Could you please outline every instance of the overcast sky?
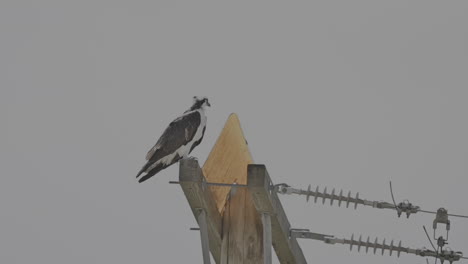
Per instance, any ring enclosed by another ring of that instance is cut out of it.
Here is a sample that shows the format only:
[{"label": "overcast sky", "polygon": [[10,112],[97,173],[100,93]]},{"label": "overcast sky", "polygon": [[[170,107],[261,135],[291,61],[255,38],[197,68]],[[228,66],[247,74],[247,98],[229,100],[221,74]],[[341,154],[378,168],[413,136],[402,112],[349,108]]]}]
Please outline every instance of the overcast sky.
[{"label": "overcast sky", "polygon": [[[468,214],[468,121],[468,1],[462,1],[191,1],[158,0],[110,1],[102,0],[62,1],[33,1],[3,0],[0,4],[0,173],[0,263],[52,263],[202,263],[199,233],[188,230],[197,225],[180,187],[166,183],[178,178],[178,167],[173,165],[142,185],[134,177],[143,164],[146,153],[170,122],[189,107],[193,95],[208,96],[212,105],[204,141],[193,153],[203,163],[230,113],[238,113],[255,162],[266,164],[273,181],[306,188],[308,184],[359,192],[362,198],[391,201],[387,182],[392,179],[397,201],[407,199],[427,210],[445,207],[452,213]],[[432,228],[433,215],[419,214],[399,219],[394,212],[361,207],[356,210],[305,203],[304,197],[281,197],[292,226],[348,239],[352,234],[398,240],[413,248],[430,247],[421,225]],[[349,246],[333,246],[301,239],[300,243],[309,263],[425,263],[424,258],[403,254],[399,259],[349,251]],[[451,218],[450,248],[468,253],[468,220]]]}]

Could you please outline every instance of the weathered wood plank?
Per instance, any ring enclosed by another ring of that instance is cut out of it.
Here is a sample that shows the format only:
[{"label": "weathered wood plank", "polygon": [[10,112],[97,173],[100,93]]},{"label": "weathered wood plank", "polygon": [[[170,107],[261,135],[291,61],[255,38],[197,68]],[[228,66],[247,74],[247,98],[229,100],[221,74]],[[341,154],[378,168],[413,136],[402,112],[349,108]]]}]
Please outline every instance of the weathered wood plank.
[{"label": "weathered wood plank", "polygon": [[263,251],[263,232],[261,216],[257,211],[253,202],[251,192],[246,188],[238,188],[242,189],[245,194],[245,201],[244,210],[245,214],[244,225],[244,260],[243,264],[254,264],[263,263],[264,256]]},{"label": "weathered wood plank", "polygon": [[233,188],[229,195],[229,199],[226,205],[223,218],[223,242],[222,264],[257,264],[263,262],[262,223],[259,215],[256,210],[251,198],[251,195],[247,188]]},{"label": "weathered wood plank", "polygon": [[272,253],[271,249],[272,245],[271,221],[271,218],[269,213],[262,213],[261,216],[262,216],[263,232],[263,244],[264,260],[264,264],[271,264],[272,262]]},{"label": "weathered wood plank", "polygon": [[208,230],[207,224],[206,213],[204,209],[200,209],[198,213],[199,213],[198,217],[197,217],[200,229],[200,233],[202,249],[203,261],[204,264],[211,264],[210,257],[209,241]]},{"label": "weathered wood plank", "polygon": [[258,212],[261,213],[268,213],[271,217],[271,222],[273,246],[281,264],[300,264],[307,263],[301,249],[298,244],[296,238],[289,238],[290,224],[279,199],[276,193],[271,191],[271,187],[273,184],[264,165],[252,164],[248,166],[248,187],[253,197],[253,201]]},{"label": "weathered wood plank", "polygon": [[221,264],[228,264],[229,246],[229,235],[228,237],[229,232],[228,232],[230,224],[230,215],[229,217],[230,211],[230,204],[228,203],[227,202],[223,212],[222,213],[223,217],[222,226],[222,234],[221,257]]},{"label": "weathered wood plank", "polygon": [[243,263],[244,257],[244,251],[243,242],[244,238],[245,212],[244,208],[245,202],[245,188],[237,188],[235,192],[231,192],[232,195],[228,201],[229,205],[229,210],[227,217],[229,217],[229,222],[230,224],[227,230],[223,230],[223,234],[226,234],[228,239],[228,264],[239,263]]},{"label": "weathered wood plank", "polygon": [[189,159],[182,159],[180,162],[179,181],[185,195],[192,211],[198,222],[199,210],[201,209],[206,212],[206,221],[208,232],[210,250],[216,263],[220,263],[221,249],[222,219],[220,214],[212,197],[211,191],[202,184],[204,180],[203,173],[199,165],[197,160]]}]

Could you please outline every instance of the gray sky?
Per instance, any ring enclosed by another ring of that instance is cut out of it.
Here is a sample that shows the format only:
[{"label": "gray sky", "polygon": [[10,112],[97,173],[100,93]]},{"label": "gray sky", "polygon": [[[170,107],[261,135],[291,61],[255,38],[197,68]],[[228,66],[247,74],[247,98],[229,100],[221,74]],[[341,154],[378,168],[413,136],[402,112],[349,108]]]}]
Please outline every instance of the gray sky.
[{"label": "gray sky", "polygon": [[[3,0],[0,4],[0,118],[2,126],[0,141],[0,263],[201,263],[199,234],[187,230],[196,225],[180,187],[166,183],[177,178],[178,168],[174,165],[143,184],[137,184],[134,176],[143,164],[145,155],[170,121],[190,106],[192,95],[207,95],[211,103],[205,140],[193,153],[203,163],[230,112],[238,113],[256,163],[265,163],[273,180],[305,188],[309,184],[359,192],[362,198],[390,201],[387,181],[392,180],[398,200],[408,199],[427,210],[445,207],[452,213],[467,213],[468,135],[467,111],[468,81],[468,2],[464,1],[228,1],[16,1]],[[433,216],[420,214],[398,219],[393,212],[363,208],[356,210],[304,203],[303,197],[281,197],[293,227],[349,238],[352,233],[374,237],[403,240],[404,246],[429,247],[421,226],[432,226]],[[350,252],[346,246],[332,246],[313,241],[300,241],[309,263],[425,263],[424,259],[403,254],[400,259]],[[450,248],[468,253],[468,221],[452,218]]]}]

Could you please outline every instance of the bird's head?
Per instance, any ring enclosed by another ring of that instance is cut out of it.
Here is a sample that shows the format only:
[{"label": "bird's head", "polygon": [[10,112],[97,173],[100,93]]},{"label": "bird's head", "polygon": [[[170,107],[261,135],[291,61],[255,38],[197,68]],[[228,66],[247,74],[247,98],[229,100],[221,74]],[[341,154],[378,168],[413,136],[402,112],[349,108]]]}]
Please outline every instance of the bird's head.
[{"label": "bird's head", "polygon": [[204,97],[200,97],[194,96],[193,99],[193,104],[191,108],[192,110],[199,109],[204,109],[211,106],[208,100],[208,98]]}]

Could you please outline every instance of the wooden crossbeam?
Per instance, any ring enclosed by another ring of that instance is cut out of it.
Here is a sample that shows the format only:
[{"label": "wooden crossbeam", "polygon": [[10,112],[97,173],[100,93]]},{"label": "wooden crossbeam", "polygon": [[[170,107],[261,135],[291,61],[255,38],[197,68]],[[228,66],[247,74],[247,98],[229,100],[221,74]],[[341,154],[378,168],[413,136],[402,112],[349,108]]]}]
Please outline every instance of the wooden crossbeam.
[{"label": "wooden crossbeam", "polygon": [[303,264],[307,263],[297,240],[289,235],[291,227],[280,201],[276,193],[271,191],[272,182],[266,169],[265,165],[251,164],[248,167],[248,180],[247,184],[251,194],[256,210],[261,214],[268,214],[271,218],[272,244],[278,258],[281,264]]}]

